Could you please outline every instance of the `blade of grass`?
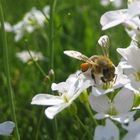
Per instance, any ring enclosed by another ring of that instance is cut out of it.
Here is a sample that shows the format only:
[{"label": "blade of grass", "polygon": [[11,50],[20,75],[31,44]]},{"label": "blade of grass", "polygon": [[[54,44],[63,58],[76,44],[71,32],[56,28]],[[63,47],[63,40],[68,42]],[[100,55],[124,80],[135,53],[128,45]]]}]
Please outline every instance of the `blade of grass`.
[{"label": "blade of grass", "polygon": [[18,127],[16,116],[15,110],[14,95],[12,88],[11,82],[10,71],[9,66],[10,68],[9,63],[8,48],[6,34],[4,27],[4,16],[3,11],[2,0],[0,0],[0,15],[1,31],[2,40],[3,52],[3,60],[5,71],[6,76],[7,84],[8,93],[10,97],[11,107],[11,109],[13,120],[15,123],[16,129],[15,127],[16,131],[16,136],[17,140],[20,140],[20,137]]},{"label": "blade of grass", "polygon": [[[54,71],[54,18],[55,8],[57,0],[51,0],[50,3],[50,13],[49,28],[49,42],[50,56],[50,69],[53,69]],[[57,137],[57,121],[56,116],[53,121],[53,128],[54,140],[55,140],[59,139]],[[51,82],[52,83],[53,82],[55,77],[54,76]]]}]

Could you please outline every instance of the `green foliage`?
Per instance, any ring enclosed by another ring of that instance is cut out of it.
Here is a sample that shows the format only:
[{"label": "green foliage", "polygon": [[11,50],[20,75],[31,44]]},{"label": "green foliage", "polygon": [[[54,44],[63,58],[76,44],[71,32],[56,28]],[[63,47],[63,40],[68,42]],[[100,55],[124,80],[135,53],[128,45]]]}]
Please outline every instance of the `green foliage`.
[{"label": "green foliage", "polygon": [[[98,0],[77,0],[73,1],[69,0],[62,0],[57,2],[54,17],[54,61],[55,83],[63,81],[72,73],[73,73],[80,68],[80,62],[76,60],[71,59],[63,54],[63,50],[75,50],[79,51],[88,56],[97,54],[101,54],[99,46],[97,43],[98,40],[101,35],[105,34],[109,35],[111,40],[110,53],[110,57],[117,66],[117,64],[120,57],[116,52],[116,47],[127,47],[130,40],[127,36],[124,30],[121,26],[116,27],[103,32],[101,29],[100,20],[100,16],[111,8],[112,9],[114,7],[102,7]],[[31,34],[27,34],[21,41],[17,42],[14,41],[14,33],[7,33],[8,45],[10,49],[9,51],[10,63],[10,70],[12,78],[12,84],[14,91],[15,98],[16,114],[19,127],[19,131],[21,136],[21,140],[35,140],[37,129],[39,129],[38,140],[53,140],[53,135],[52,131],[53,129],[51,120],[48,120],[44,114],[44,109],[40,106],[31,105],[32,97],[38,93],[51,93],[49,81],[45,81],[45,77],[41,73],[34,64],[28,65],[29,64],[24,64],[16,57],[16,53],[22,50],[27,50],[27,47],[32,50],[37,51],[41,51],[45,57],[45,61],[38,61],[44,71],[48,73],[50,69],[50,54],[49,50],[48,41],[49,24],[47,22],[45,27],[37,30]],[[92,139],[92,137],[84,130],[80,124],[67,108],[65,111],[60,113],[57,117],[58,127],[57,134],[59,140],[76,140],[80,138],[82,140]],[[49,4],[49,0],[23,0],[7,0],[3,2],[4,7],[5,21],[9,22],[13,25],[23,18],[24,14],[34,7],[41,10],[45,5]],[[1,92],[0,104],[1,108],[0,109],[1,122],[8,120],[11,120],[11,114],[8,93],[5,84],[5,77],[2,58],[0,59],[0,94]],[[84,106],[81,102],[77,102],[77,107],[72,108],[77,112],[83,123],[90,131],[93,135],[93,126],[94,122],[91,123],[92,120],[89,116]],[[0,137],[1,140],[16,140],[14,132],[13,135],[9,137]],[[0,51],[0,57],[2,57],[2,51]],[[41,122],[39,121],[41,116],[42,116]],[[39,123],[40,123],[40,127],[38,128]]]}]

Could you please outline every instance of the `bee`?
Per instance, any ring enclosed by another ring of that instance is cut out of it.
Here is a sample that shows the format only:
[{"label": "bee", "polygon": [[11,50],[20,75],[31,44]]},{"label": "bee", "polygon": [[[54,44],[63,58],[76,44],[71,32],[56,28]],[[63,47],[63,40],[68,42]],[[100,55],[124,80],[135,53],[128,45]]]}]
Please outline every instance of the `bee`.
[{"label": "bee", "polygon": [[88,57],[77,51],[69,50],[68,51],[64,51],[64,55],[65,54],[70,57],[77,59],[81,61],[83,61],[85,62],[80,65],[81,69],[82,72],[86,72],[89,69],[91,69],[91,74],[96,84],[95,78],[97,74],[98,75],[99,75],[101,80],[102,80],[103,83],[107,83],[113,81],[115,76],[116,76],[115,71],[115,67],[112,61],[109,59],[107,51],[103,51],[104,53],[104,55],[94,55],[88,58]]}]

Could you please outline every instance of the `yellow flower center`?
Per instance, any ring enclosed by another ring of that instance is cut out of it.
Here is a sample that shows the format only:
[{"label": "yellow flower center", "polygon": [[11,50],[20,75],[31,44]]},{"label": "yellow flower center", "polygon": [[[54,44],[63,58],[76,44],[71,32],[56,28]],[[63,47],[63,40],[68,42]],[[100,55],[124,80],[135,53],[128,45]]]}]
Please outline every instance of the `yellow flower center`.
[{"label": "yellow flower center", "polygon": [[128,4],[130,4],[134,2],[136,0],[128,0]]},{"label": "yellow flower center", "polygon": [[115,105],[111,105],[111,106],[108,112],[109,115],[114,116],[118,114],[118,113],[115,107],[113,106]]},{"label": "yellow flower center", "polygon": [[63,95],[63,98],[66,103],[70,101],[69,100],[67,96],[65,95]]},{"label": "yellow flower center", "polygon": [[140,82],[140,72],[138,72],[136,73],[135,74],[136,81]]}]

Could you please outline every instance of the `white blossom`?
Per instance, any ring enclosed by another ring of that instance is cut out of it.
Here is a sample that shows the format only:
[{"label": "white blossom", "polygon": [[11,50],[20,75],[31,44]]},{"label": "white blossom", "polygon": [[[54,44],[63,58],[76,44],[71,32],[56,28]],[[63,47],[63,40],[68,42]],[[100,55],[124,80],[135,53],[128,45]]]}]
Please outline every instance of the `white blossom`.
[{"label": "white blossom", "polygon": [[15,124],[14,123],[10,121],[5,121],[7,122],[0,123],[0,135],[2,135],[9,136],[12,132],[15,126]]},{"label": "white blossom", "polygon": [[89,101],[91,106],[93,110],[97,112],[97,114],[95,116],[96,119],[102,119],[108,117],[121,123],[127,123],[132,118],[135,113],[135,111],[131,112],[130,111],[133,105],[134,95],[132,91],[128,89],[124,88],[117,93],[113,99],[114,100],[110,99],[107,95],[94,96],[92,93],[89,97]]},{"label": "white blossom", "polygon": [[94,139],[92,140],[119,140],[119,129],[117,127],[111,120],[107,119],[106,118],[106,122],[105,126],[99,125],[95,128]]},{"label": "white blossom", "polygon": [[129,132],[125,135],[125,136],[123,140],[140,140],[140,118],[135,121],[131,121],[128,126],[123,127]]},{"label": "white blossom", "polygon": [[101,5],[103,6],[107,6],[111,4],[115,7],[117,8],[121,7],[122,3],[122,0],[100,0]]},{"label": "white blossom", "polygon": [[[32,60],[33,57],[34,60],[44,60],[44,57],[41,52],[37,52],[31,51],[30,50],[31,56],[30,55],[28,51],[24,51],[16,53],[16,57],[20,59],[23,63],[26,63],[30,60]],[[32,58],[31,57],[32,56]]]},{"label": "white blossom", "polygon": [[140,21],[139,17],[140,13],[139,8],[140,10],[140,1],[138,0],[134,0],[130,2],[128,2],[128,7],[127,9],[123,9],[119,10],[106,12],[106,13],[102,15],[100,22],[102,26],[102,29],[105,30],[109,28],[113,27],[120,24],[124,24],[123,25],[125,28],[125,30],[132,39],[140,42]]},{"label": "white blossom", "polygon": [[42,105],[50,106],[45,110],[45,112],[46,116],[50,119],[53,119],[56,114],[57,114],[70,105],[83,91],[93,84],[91,81],[91,80],[86,79],[86,76],[84,80],[83,76],[84,77],[81,73],[79,76],[79,71],[78,73],[70,75],[66,81],[67,82],[62,82],[57,84],[55,83],[52,84],[52,89],[53,91],[57,91],[59,92],[59,96],[55,95],[45,94],[38,94],[34,97],[33,98],[31,104]]},{"label": "white blossom", "polygon": [[12,30],[15,34],[15,41],[17,42],[27,33],[31,33],[35,30],[41,27],[43,27],[47,19],[45,18],[49,18],[49,10],[50,10],[49,6],[45,6],[43,9],[43,12],[42,12],[39,10],[38,10],[34,7],[27,13],[24,15],[23,19],[16,24],[12,26]]},{"label": "white blossom", "polygon": [[[125,48],[118,48],[117,50],[122,57],[123,57],[126,62],[127,63],[123,63],[122,66],[122,67],[126,67],[126,71],[128,66],[129,68],[131,65],[131,71],[130,75],[128,72],[128,77],[130,81],[130,84],[132,85],[128,86],[127,87],[134,90],[134,92],[140,92],[140,65],[139,61],[140,57],[140,48],[139,50],[138,45],[136,41],[132,41],[129,47]],[[129,69],[130,71],[130,68]]]}]

